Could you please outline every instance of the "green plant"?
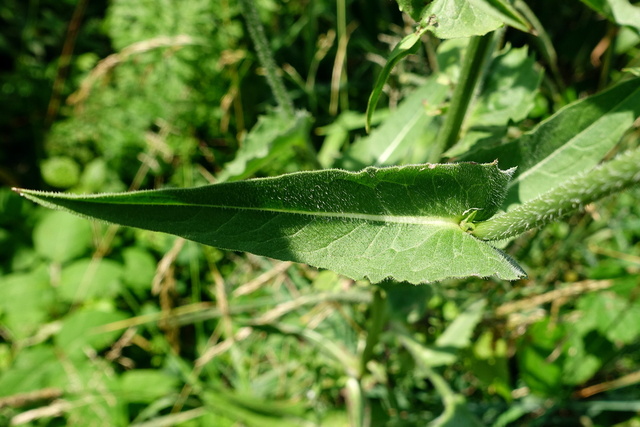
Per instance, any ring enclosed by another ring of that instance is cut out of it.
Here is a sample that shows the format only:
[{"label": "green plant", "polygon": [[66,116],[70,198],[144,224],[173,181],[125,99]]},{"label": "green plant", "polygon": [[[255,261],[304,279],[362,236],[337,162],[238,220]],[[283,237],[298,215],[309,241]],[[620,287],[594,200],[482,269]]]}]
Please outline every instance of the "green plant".
[{"label": "green plant", "polygon": [[[566,107],[515,141],[487,147],[481,140],[457,156],[467,159],[495,159],[497,164],[460,163],[366,169],[357,174],[335,170],[302,173],[228,184],[215,184],[190,190],[174,190],[93,196],[64,195],[17,189],[23,195],[39,203],[118,224],[165,232],[221,248],[239,250],[330,269],[355,279],[368,278],[374,282],[390,279],[420,283],[474,275],[484,277],[493,275],[512,280],[525,276],[521,267],[487,241],[507,239],[569,215],[583,206],[640,182],[640,149],[635,149],[599,167],[595,166],[611,150],[640,114],[640,77],[623,82],[604,92]],[[398,44],[370,99],[367,126],[392,65],[412,50],[427,29],[444,38],[473,35],[464,52],[461,73],[442,127],[430,145],[429,159],[438,159],[455,144],[492,42],[491,35],[481,35],[517,19],[518,28],[529,28],[519,13],[507,3],[470,3],[458,21],[435,1],[422,11],[417,31]],[[263,31],[253,7],[246,1],[245,7],[260,58],[269,72],[269,81],[283,110],[282,117],[290,121],[294,115],[270,59]],[[246,176],[247,165],[277,156],[275,141],[283,139],[275,134],[265,140],[247,143],[225,178]],[[281,124],[287,135],[305,130],[294,121],[291,128]],[[295,140],[288,136],[286,145],[293,146]],[[234,167],[240,158],[245,167]],[[511,167],[501,171],[497,165]]]},{"label": "green plant", "polygon": [[[491,424],[556,425],[577,419],[606,426],[632,417],[637,404],[637,339],[640,335],[636,278],[638,259],[637,189],[601,200],[632,185],[639,179],[636,119],[640,113],[640,80],[617,70],[637,65],[637,37],[623,36],[598,77],[581,80],[579,52],[570,51],[577,76],[567,79],[558,46],[523,1],[465,1],[397,2],[418,23],[391,53],[376,83],[346,44],[375,52],[376,20],[363,21],[355,32],[345,19],[354,2],[289,3],[275,15],[270,2],[144,4],[112,2],[106,23],[117,51],[113,69],[93,68],[69,118],[55,123],[46,145],[51,161],[42,163],[47,184],[72,188],[69,194],[19,190],[38,203],[137,228],[121,229],[33,206],[8,191],[0,192],[0,241],[17,250],[3,264],[0,309],[3,337],[0,347],[0,419],[37,419],[43,424],[67,423],[221,425],[464,425]],[[583,2],[611,20],[608,25],[583,10],[589,24],[634,30],[623,2]],[[164,234],[147,233],[139,228],[169,232],[213,246],[309,263],[327,271],[204,247]],[[244,40],[237,16],[241,6],[267,80],[253,78],[253,52],[240,50]],[[334,16],[339,40],[335,53],[322,44],[316,24]],[[547,25],[568,6],[535,7]],[[335,55],[330,89],[320,64],[328,51]],[[83,196],[76,193],[118,191],[131,186],[163,190]],[[37,401],[51,399],[56,418],[44,419]],[[540,38],[521,48],[522,38],[533,27]],[[402,100],[396,108],[375,110],[376,102]],[[549,69],[547,76],[534,56],[534,49]],[[610,391],[600,400],[588,397],[602,389]],[[312,65],[305,81],[302,57]],[[273,61],[271,49],[291,64]],[[575,100],[584,87],[595,94]],[[526,269],[533,279],[504,283],[522,277]],[[190,188],[210,180],[221,183]],[[212,44],[202,35],[216,33]],[[407,284],[442,281],[428,286]]]}]

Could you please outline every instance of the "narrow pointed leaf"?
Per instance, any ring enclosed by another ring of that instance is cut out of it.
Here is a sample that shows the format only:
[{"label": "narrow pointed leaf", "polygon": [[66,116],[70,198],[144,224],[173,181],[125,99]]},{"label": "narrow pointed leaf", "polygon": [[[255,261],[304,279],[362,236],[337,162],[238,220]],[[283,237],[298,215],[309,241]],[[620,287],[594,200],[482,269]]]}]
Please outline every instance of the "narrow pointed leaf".
[{"label": "narrow pointed leaf", "polygon": [[614,147],[640,114],[640,78],[635,78],[598,94],[572,104],[560,110],[529,133],[514,141],[495,148],[475,152],[463,157],[463,160],[485,161],[498,159],[501,167],[518,167],[514,178],[509,184],[509,191],[505,204],[509,205],[522,203],[535,198],[581,173],[589,171],[599,163],[609,150]]},{"label": "narrow pointed leaf", "polygon": [[396,64],[401,60],[408,55],[416,52],[418,48],[418,41],[427,28],[421,28],[416,31],[408,35],[395,46],[390,55],[386,63],[377,79],[372,92],[369,98],[367,108],[365,125],[367,132],[369,132],[373,115],[384,86]]},{"label": "narrow pointed leaf", "polygon": [[388,278],[415,283],[435,281],[450,277],[497,275],[505,279],[517,279],[524,275],[523,270],[502,252],[468,233],[466,221],[472,213],[477,221],[489,219],[501,205],[512,171],[502,171],[494,164],[461,163],[381,168],[368,168],[358,173],[336,170],[294,173],[277,177],[225,183],[189,189],[174,189],[85,196],[18,190],[23,195],[46,206],[64,209],[89,217],[129,226],[170,233],[212,246],[305,263],[318,267],[330,269],[355,279],[368,278],[375,283]]}]

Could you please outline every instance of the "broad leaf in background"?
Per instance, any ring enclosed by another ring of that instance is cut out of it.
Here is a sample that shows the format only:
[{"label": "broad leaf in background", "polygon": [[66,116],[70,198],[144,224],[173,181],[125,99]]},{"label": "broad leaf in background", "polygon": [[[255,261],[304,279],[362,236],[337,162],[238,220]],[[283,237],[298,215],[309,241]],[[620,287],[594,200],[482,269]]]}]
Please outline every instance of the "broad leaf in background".
[{"label": "broad leaf in background", "polygon": [[64,321],[61,328],[55,337],[55,344],[70,357],[83,356],[83,352],[87,347],[91,347],[98,351],[108,347],[115,341],[120,334],[119,331],[98,331],[97,328],[106,324],[126,319],[127,315],[123,312],[114,310],[110,308],[103,307],[102,309],[94,308],[83,308],[65,317]]},{"label": "broad leaf in background", "polygon": [[528,56],[527,48],[510,48],[493,59],[487,74],[487,79],[477,100],[465,122],[466,133],[462,139],[444,155],[453,157],[488,144],[499,142],[506,134],[508,124],[512,122],[517,123],[525,119],[534,106],[534,102],[543,74],[542,70],[535,66],[535,60],[532,56]]},{"label": "broad leaf in background", "polygon": [[550,358],[566,338],[566,328],[564,323],[553,322],[546,317],[544,320],[528,326],[526,334],[518,340],[517,357],[520,376],[533,393],[554,396],[558,396],[561,390],[562,366],[563,360],[556,357]]},{"label": "broad leaf in background", "polygon": [[150,403],[157,401],[163,397],[172,393],[177,393],[179,389],[179,382],[177,376],[163,370],[147,369],[133,369],[135,370],[125,371],[120,378],[120,393],[128,402],[143,403]]},{"label": "broad leaf in background", "polygon": [[580,0],[585,4],[611,21],[623,26],[628,26],[640,33],[640,7],[633,5],[627,0]]},{"label": "broad leaf in background", "polygon": [[471,357],[466,357],[462,360],[466,365],[466,370],[473,373],[474,377],[481,383],[494,393],[501,396],[507,402],[513,402],[511,383],[512,385],[511,371],[508,364],[509,356],[508,342],[495,331],[485,331],[479,337],[475,337],[473,343],[471,350]]},{"label": "broad leaf in background", "polygon": [[40,325],[46,322],[48,313],[54,310],[55,302],[55,292],[49,281],[49,272],[42,267],[28,273],[15,273],[2,276],[2,284],[0,288],[0,322],[3,326],[3,331],[16,339],[25,339],[38,331]]},{"label": "broad leaf in background", "polygon": [[90,251],[92,240],[92,231],[90,225],[78,218],[63,212],[49,212],[42,217],[34,229],[33,236],[34,246],[37,253],[45,259],[60,263],[65,263]]},{"label": "broad leaf in background", "polygon": [[563,108],[519,139],[492,149],[480,150],[462,157],[461,160],[485,161],[498,159],[501,167],[517,167],[516,175],[509,185],[509,193],[505,201],[505,205],[524,203],[552,189],[570,178],[595,167],[620,139],[640,114],[640,78],[634,78],[598,94],[572,104]]},{"label": "broad leaf in background", "polygon": [[258,122],[249,133],[238,151],[235,159],[227,164],[224,169],[218,176],[219,181],[231,181],[243,179],[252,176],[266,165],[276,159],[280,162],[290,157],[296,146],[300,151],[304,151],[308,143],[311,120],[310,115],[304,111],[297,111],[294,118],[278,109],[258,118]]},{"label": "broad leaf in background", "polygon": [[497,29],[506,23],[526,32],[530,27],[528,23],[513,7],[506,2],[498,0],[434,0],[425,10],[421,21],[423,25],[428,21],[432,22],[432,31],[436,37],[443,39],[468,37],[486,34]]},{"label": "broad leaf in background", "polygon": [[460,38],[458,39],[451,39],[441,41],[436,50],[436,59],[440,75],[438,76],[439,80],[451,86],[455,86],[459,81],[462,62],[467,47],[469,43],[469,38]]},{"label": "broad leaf in background", "polygon": [[52,345],[40,343],[36,345],[26,347],[20,350],[19,356],[5,362],[7,366],[0,375],[0,397],[8,396],[13,394],[29,392],[41,389],[58,386],[66,383],[69,377],[61,363],[55,363],[58,359],[59,355]]},{"label": "broad leaf in background", "polygon": [[524,276],[523,270],[502,252],[468,233],[469,222],[489,219],[501,206],[512,170],[502,171],[494,164],[461,163],[380,168],[371,167],[357,173],[335,170],[294,173],[277,177],[211,185],[192,189],[174,189],[85,196],[18,190],[23,195],[48,207],[65,209],[85,216],[129,226],[170,233],[216,247],[246,251],[275,258],[300,262],[332,270],[355,279],[367,278],[376,283],[388,278],[415,283],[435,281],[451,277],[484,276],[496,275],[504,279],[516,279]]},{"label": "broad leaf in background", "polygon": [[448,86],[439,83],[436,76],[430,76],[424,85],[417,89],[402,102],[399,107],[388,116],[383,123],[368,136],[362,138],[353,143],[345,153],[339,163],[339,167],[351,170],[357,170],[370,165],[377,166],[388,166],[406,163],[411,151],[415,151],[420,146],[423,150],[427,150],[428,143],[426,129],[433,121],[441,105],[444,101],[449,91]]},{"label": "broad leaf in background", "polygon": [[60,274],[60,283],[58,286],[58,295],[62,300],[72,302],[78,302],[104,298],[111,298],[119,294],[122,290],[122,284],[123,268],[121,264],[113,260],[107,259],[99,259],[83,258],[72,263],[64,267]]}]

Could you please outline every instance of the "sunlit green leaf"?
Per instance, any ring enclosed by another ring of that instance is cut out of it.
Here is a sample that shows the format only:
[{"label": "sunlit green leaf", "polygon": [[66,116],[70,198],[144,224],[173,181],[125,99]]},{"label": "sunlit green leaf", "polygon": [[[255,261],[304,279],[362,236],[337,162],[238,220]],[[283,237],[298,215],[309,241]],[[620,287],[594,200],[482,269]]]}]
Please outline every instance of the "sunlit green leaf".
[{"label": "sunlit green leaf", "polygon": [[9,332],[14,339],[22,339],[34,334],[49,317],[48,313],[54,305],[54,291],[51,286],[48,273],[44,266],[28,273],[14,273],[0,277],[0,322],[5,330]]},{"label": "sunlit green leaf", "polygon": [[63,300],[73,302],[84,301],[99,298],[107,298],[112,297],[120,293],[122,286],[122,281],[123,269],[121,264],[113,260],[84,258],[77,261],[67,266],[62,270],[60,278],[60,284],[58,288],[58,293]]},{"label": "sunlit green leaf", "polygon": [[479,35],[483,35],[502,26],[504,23],[491,9],[483,0],[434,0],[426,9],[423,15],[423,20],[429,19],[433,24],[432,31],[436,37],[443,39],[469,37]]},{"label": "sunlit green leaf", "polygon": [[368,278],[375,283],[387,278],[416,283],[435,281],[450,277],[497,275],[505,279],[518,279],[524,272],[502,252],[468,233],[471,221],[488,220],[501,206],[511,171],[502,171],[494,164],[461,163],[381,168],[369,168],[357,173],[335,170],[294,173],[278,177],[219,184],[189,189],[178,189],[84,196],[19,190],[25,196],[46,206],[64,209],[89,217],[130,226],[170,233],[216,247],[246,251],[275,258],[306,263],[318,267],[330,269],[355,279]]},{"label": "sunlit green leaf", "polygon": [[41,344],[32,347],[28,347],[20,350],[19,357],[15,358],[8,369],[0,374],[0,396],[7,396],[18,393],[22,393],[52,387],[59,386],[65,384],[68,377],[65,373],[62,365],[57,362],[57,357],[54,347],[48,344]]},{"label": "sunlit green leaf", "polygon": [[527,134],[517,140],[493,149],[482,150],[464,156],[464,160],[485,161],[488,157],[491,161],[498,159],[501,167],[517,167],[516,175],[509,185],[510,189],[505,204],[521,203],[534,198],[559,185],[564,181],[596,166],[610,149],[614,147],[624,133],[640,115],[640,78],[635,78],[598,94],[572,104],[562,109]]},{"label": "sunlit green leaf", "polygon": [[150,403],[157,400],[163,396],[172,392],[177,393],[178,382],[178,378],[160,370],[142,369],[137,369],[125,372],[119,377],[122,396],[127,402],[146,403]]}]

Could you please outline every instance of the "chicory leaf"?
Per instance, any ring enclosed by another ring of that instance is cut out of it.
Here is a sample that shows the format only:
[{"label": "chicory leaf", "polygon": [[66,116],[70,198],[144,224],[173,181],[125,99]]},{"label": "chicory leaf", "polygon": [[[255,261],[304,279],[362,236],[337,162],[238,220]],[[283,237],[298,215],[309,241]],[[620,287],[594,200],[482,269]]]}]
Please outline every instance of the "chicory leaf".
[{"label": "chicory leaf", "polygon": [[459,163],[455,164],[431,164],[381,168],[370,167],[355,173],[336,169],[294,173],[275,177],[223,183],[188,189],[169,189],[116,194],[80,195],[18,190],[24,196],[43,205],[118,224],[174,234],[195,241],[224,249],[245,251],[274,258],[305,263],[338,272],[354,279],[367,278],[375,283],[388,278],[415,283],[431,282],[451,277],[482,276],[494,275],[512,280],[525,276],[523,270],[501,251],[470,234],[474,221],[487,220],[496,212],[503,201],[512,170],[502,171],[494,164]]}]

